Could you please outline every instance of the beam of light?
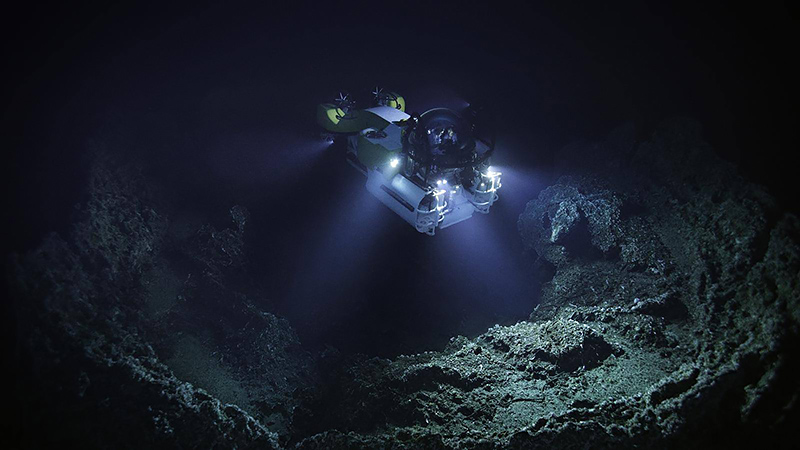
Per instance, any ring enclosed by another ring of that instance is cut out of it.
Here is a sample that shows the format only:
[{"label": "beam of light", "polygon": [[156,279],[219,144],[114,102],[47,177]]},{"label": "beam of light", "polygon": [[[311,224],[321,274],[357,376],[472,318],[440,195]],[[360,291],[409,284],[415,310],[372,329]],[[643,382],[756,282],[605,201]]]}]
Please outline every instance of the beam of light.
[{"label": "beam of light", "polygon": [[310,165],[325,155],[332,145],[330,142],[301,134],[283,131],[255,131],[251,132],[233,134],[222,137],[212,144],[207,157],[213,175],[223,181],[231,181],[238,184],[260,184],[269,179],[271,183],[282,182],[288,178],[297,177]]},{"label": "beam of light", "polygon": [[514,321],[526,318],[538,301],[539,293],[528,257],[524,253],[523,244],[518,232],[517,222],[528,201],[536,198],[541,190],[552,183],[551,177],[544,171],[529,168],[519,168],[502,160],[492,165],[491,170],[502,173],[502,188],[498,191],[500,198],[492,207],[488,215],[475,214],[471,219],[438,232],[435,237],[426,243],[427,257],[433,264],[431,272],[436,274],[428,282],[439,286],[442,297],[441,307],[455,313],[460,310],[466,320],[460,334],[480,333],[497,321]]},{"label": "beam of light", "polygon": [[524,210],[525,206],[529,201],[538,197],[539,192],[554,182],[552,176],[544,171],[528,168],[519,168],[509,165],[499,165],[493,164],[491,169],[502,173],[502,187],[498,192],[500,198],[492,208],[490,215],[500,210],[518,215]]},{"label": "beam of light", "polygon": [[514,321],[526,318],[533,308],[535,301],[531,275],[526,271],[515,220],[491,220],[493,211],[487,216],[477,214],[471,219],[441,231],[429,244],[427,257],[434,261],[432,283],[439,283],[443,297],[441,306],[455,311],[461,311],[465,318],[473,318],[459,332],[463,334],[479,333],[499,321]]},{"label": "beam of light", "polygon": [[353,182],[342,183],[335,191],[329,208],[310,214],[315,219],[306,226],[305,241],[300,243],[296,253],[296,268],[293,272],[291,299],[292,304],[288,314],[291,319],[297,318],[307,330],[316,329],[320,334],[329,326],[335,325],[336,316],[353,312],[350,302],[358,301],[357,295],[351,295],[359,289],[353,289],[367,277],[372,276],[370,260],[375,257],[376,245],[381,239],[386,238],[387,226],[387,220],[396,218],[392,212],[365,190],[361,175],[352,170]]}]

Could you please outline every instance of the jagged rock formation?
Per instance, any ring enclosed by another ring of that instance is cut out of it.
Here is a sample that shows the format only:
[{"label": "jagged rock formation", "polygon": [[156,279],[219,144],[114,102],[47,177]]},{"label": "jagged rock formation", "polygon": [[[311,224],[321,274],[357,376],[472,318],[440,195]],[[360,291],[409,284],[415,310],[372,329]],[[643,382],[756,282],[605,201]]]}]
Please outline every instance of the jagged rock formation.
[{"label": "jagged rock formation", "polygon": [[[258,416],[208,393],[208,388],[175,376],[176,369],[164,355],[169,345],[157,337],[164,332],[157,319],[164,311],[147,305],[154,295],[150,275],[163,261],[168,241],[168,220],[154,210],[149,188],[135,168],[117,162],[100,149],[91,175],[88,199],[70,236],[66,240],[56,235],[49,236],[38,250],[16,259],[12,276],[21,350],[16,366],[20,385],[16,391],[18,414],[9,439],[23,447],[41,448],[67,445],[85,448],[220,447],[278,448],[278,435]],[[253,324],[227,336],[226,345],[246,340],[246,350],[226,353],[250,359],[247,363],[277,377],[286,374],[269,370],[281,366],[274,359],[285,358],[286,349],[298,343],[287,323],[265,312],[248,311]],[[205,256],[206,277],[198,270],[200,283],[219,285],[223,271],[208,268],[231,265],[234,238],[243,232],[245,214],[236,207],[232,213],[238,229],[199,237],[207,245],[196,252]],[[218,240],[226,245],[228,260],[213,251]],[[159,304],[164,310],[178,310],[180,302]],[[219,382],[230,383],[246,378],[226,375]],[[168,333],[189,335],[177,326]],[[268,395],[259,397],[273,407]],[[162,319],[176,314],[162,314]],[[269,348],[276,343],[280,350]],[[192,321],[185,315],[183,323]]]},{"label": "jagged rock formation", "polygon": [[570,174],[532,200],[520,217],[519,226],[525,245],[556,271],[543,290],[543,300],[526,323],[491,329],[475,339],[457,338],[446,351],[399,358],[395,361],[361,360],[342,373],[325,403],[335,411],[318,422],[319,433],[300,441],[299,448],[371,448],[390,441],[395,448],[660,448],[665,447],[704,448],[758,441],[760,445],[793,446],[796,435],[790,424],[797,419],[798,367],[790,356],[798,341],[798,284],[800,265],[797,217],[781,216],[766,193],[736,176],[735,169],[716,159],[702,139],[696,122],[678,119],[665,123],[649,141],[632,147],[632,128],[616,130],[606,143],[571,147],[565,169]]},{"label": "jagged rock formation", "polygon": [[[800,318],[800,220],[780,212],[765,192],[737,176],[734,168],[715,158],[693,121],[678,119],[665,122],[649,140],[635,145],[632,126],[621,127],[600,143],[571,145],[560,167],[565,176],[529,203],[518,219],[523,246],[555,275],[543,285],[541,302],[526,321],[510,326],[495,326],[476,338],[454,337],[444,351],[382,359],[340,354],[332,348],[316,357],[305,352],[288,322],[258,308],[262,294],[247,274],[247,209],[231,208],[233,226],[219,230],[207,224],[190,233],[175,231],[150,200],[138,174],[101,157],[93,174],[89,200],[70,238],[49,237],[38,251],[17,259],[13,276],[24,354],[20,435],[24,444],[41,446],[68,441],[85,447],[360,448],[702,448],[758,442],[761,447],[791,446],[795,442],[800,368],[791,353],[797,349]],[[60,424],[46,434],[38,432],[47,422]]]}]

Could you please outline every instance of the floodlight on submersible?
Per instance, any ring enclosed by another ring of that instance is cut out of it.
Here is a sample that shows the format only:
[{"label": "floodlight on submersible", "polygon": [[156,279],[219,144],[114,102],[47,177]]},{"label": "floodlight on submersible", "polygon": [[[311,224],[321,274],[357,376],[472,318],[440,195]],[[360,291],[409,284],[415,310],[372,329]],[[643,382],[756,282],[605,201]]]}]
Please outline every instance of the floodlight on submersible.
[{"label": "floodlight on submersible", "polygon": [[341,95],[332,103],[320,104],[317,109],[317,120],[327,133],[346,142],[348,162],[367,176],[366,189],[398,215],[422,233],[433,235],[437,231],[471,218],[475,212],[486,214],[498,197],[497,192],[501,186],[501,173],[490,168],[489,159],[495,148],[494,128],[486,125],[487,121],[478,108],[470,107],[463,116],[452,110],[444,108],[434,108],[420,115],[405,113],[405,99],[398,94],[377,88],[373,92],[373,107],[356,109],[348,95]]}]

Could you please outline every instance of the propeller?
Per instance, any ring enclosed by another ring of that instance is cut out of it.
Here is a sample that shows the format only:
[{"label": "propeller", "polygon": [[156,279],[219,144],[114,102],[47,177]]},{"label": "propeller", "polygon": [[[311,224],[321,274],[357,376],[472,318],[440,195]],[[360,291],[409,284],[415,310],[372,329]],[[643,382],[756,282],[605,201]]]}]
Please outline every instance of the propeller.
[{"label": "propeller", "polygon": [[[386,106],[391,101],[397,101],[397,95],[391,92],[384,92],[384,90],[377,85],[372,92],[376,104],[382,106]],[[397,105],[397,109],[401,109],[399,105]]]},{"label": "propeller", "polygon": [[344,92],[339,92],[338,97],[334,101],[335,106],[343,111],[345,115],[349,113],[350,109],[356,104],[350,97],[348,93]]},{"label": "propeller", "polygon": [[379,103],[383,96],[383,89],[378,86],[376,86],[372,93],[374,95],[375,101]]}]

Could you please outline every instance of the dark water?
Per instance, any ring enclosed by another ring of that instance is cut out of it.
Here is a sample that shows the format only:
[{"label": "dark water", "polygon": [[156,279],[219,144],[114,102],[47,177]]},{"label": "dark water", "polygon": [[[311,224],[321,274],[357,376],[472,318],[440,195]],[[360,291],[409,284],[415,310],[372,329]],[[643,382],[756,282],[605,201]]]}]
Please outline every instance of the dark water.
[{"label": "dark water", "polygon": [[[537,301],[536,273],[529,256],[522,254],[515,221],[527,201],[554,180],[553,164],[562,146],[576,138],[600,139],[617,124],[632,120],[644,139],[661,119],[675,115],[693,116],[704,124],[708,139],[721,155],[741,165],[745,174],[768,185],[787,206],[795,205],[783,182],[793,176],[786,143],[798,114],[785,111],[797,96],[785,49],[796,33],[792,13],[779,5],[755,11],[728,5],[683,6],[604,4],[508,9],[494,3],[465,6],[398,3],[343,10],[334,6],[298,5],[291,10],[229,8],[206,6],[156,8],[119,4],[94,8],[24,12],[5,33],[12,82],[5,85],[4,137],[12,155],[4,167],[6,187],[5,228],[13,230],[2,250],[31,249],[47,230],[67,230],[74,204],[82,200],[90,157],[85,148],[90,140],[138,160],[164,194],[173,220],[201,220],[227,227],[227,210],[236,203],[248,207],[252,216],[247,232],[252,274],[267,293],[263,308],[287,317],[306,343],[385,355],[442,346],[452,334],[476,334],[491,325],[525,318]],[[361,176],[345,164],[341,150],[314,141],[313,107],[345,88],[357,95],[368,93],[376,83],[404,94],[412,111],[485,100],[497,113],[500,139],[494,163],[506,174],[501,200],[489,216],[477,217],[431,238],[416,233],[365,192]]]}]

